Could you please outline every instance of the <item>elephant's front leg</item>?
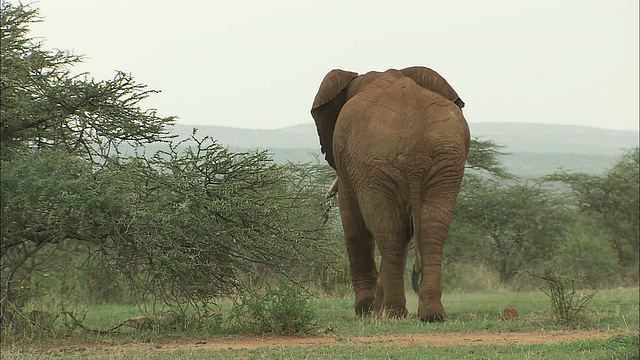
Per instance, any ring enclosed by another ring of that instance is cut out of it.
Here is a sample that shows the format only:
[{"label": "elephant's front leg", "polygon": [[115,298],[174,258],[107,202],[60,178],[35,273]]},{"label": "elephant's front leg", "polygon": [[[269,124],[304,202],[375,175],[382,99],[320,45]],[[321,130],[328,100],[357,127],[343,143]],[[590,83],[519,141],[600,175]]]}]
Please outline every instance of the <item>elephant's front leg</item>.
[{"label": "elephant's front leg", "polygon": [[375,245],[370,232],[365,226],[357,201],[350,191],[349,193],[347,186],[340,185],[339,202],[340,200],[340,210],[345,238],[350,264],[350,273],[355,294],[355,311],[358,316],[371,314],[374,302],[377,274],[374,255]]}]

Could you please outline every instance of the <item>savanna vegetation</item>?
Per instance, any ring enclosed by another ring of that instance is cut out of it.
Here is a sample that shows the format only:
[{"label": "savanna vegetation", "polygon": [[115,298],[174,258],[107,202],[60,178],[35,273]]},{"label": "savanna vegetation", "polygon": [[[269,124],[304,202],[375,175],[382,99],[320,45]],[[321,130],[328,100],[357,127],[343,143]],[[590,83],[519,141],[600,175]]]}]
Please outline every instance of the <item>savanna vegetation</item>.
[{"label": "savanna vegetation", "polygon": [[[159,117],[154,109],[145,109],[143,100],[157,92],[135,81],[131,74],[117,72],[112,79],[100,80],[72,70],[83,58],[66,51],[46,50],[40,40],[29,37],[29,25],[39,20],[36,8],[4,2],[1,11],[1,191],[0,302],[3,349],[35,341],[92,335],[124,330],[129,339],[191,337],[258,332],[289,334],[335,332],[344,336],[374,332],[519,331],[582,327],[594,329],[612,328],[637,332],[639,148],[624,151],[617,163],[601,175],[560,172],[538,179],[520,179],[508,173],[498,160],[502,149],[491,141],[474,140],[454,220],[445,250],[444,287],[451,304],[450,322],[429,325],[382,319],[354,319],[344,331],[344,317],[354,317],[350,309],[348,267],[335,203],[323,197],[335,174],[323,163],[277,165],[265,151],[233,152],[212,138],[200,136],[194,128],[192,137],[178,138],[168,136],[175,117]],[[551,289],[559,283],[564,294],[580,293],[584,289],[601,291],[580,297],[599,309],[600,315],[589,313],[583,303],[565,304],[579,311],[569,318],[556,318],[543,289]],[[502,306],[517,306],[524,315],[517,322],[504,323],[493,311]],[[499,305],[472,308],[484,295],[498,294]],[[638,348],[628,337],[619,340],[632,352]],[[635,287],[631,292],[606,292],[621,287]],[[544,299],[545,308],[526,299]],[[467,314],[482,318],[471,325]]]}]

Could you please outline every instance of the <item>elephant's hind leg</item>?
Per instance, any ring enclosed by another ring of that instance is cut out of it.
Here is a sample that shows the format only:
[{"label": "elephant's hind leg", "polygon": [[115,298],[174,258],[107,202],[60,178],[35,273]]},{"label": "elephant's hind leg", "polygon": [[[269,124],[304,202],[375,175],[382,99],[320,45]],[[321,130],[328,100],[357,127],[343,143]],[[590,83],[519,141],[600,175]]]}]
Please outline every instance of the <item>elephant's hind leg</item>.
[{"label": "elephant's hind leg", "polygon": [[408,215],[399,206],[396,200],[391,196],[378,195],[366,197],[363,202],[365,221],[372,234],[379,249],[382,259],[381,268],[378,278],[378,282],[374,307],[377,314],[393,317],[404,317],[408,316],[404,287],[404,278],[406,259],[409,242]]},{"label": "elephant's hind leg", "polygon": [[416,246],[420,246],[419,250],[422,261],[422,280],[419,291],[419,299],[418,316],[420,320],[429,322],[445,320],[446,315],[445,310],[441,302],[442,288],[442,268],[443,249],[451,221],[458,191],[462,171],[456,180],[429,188],[424,195],[427,201],[421,214],[421,219],[419,235],[420,239],[416,239]]},{"label": "elephant's hind leg", "polygon": [[[406,301],[404,297],[397,299],[398,297],[393,295],[401,292],[394,290],[388,285],[386,287],[390,295],[388,299],[385,298],[385,282],[389,284],[388,280],[384,281],[389,277],[385,273],[385,268],[384,261],[381,262],[376,288],[376,292],[374,306],[374,313],[379,316],[400,317],[405,317],[409,314],[406,308]],[[405,293],[403,289],[401,293]],[[406,254],[404,258],[406,259]]]},{"label": "elephant's hind leg", "polygon": [[379,244],[382,259],[381,270],[378,279],[378,283],[374,308],[377,314],[392,317],[406,317],[408,313],[404,288],[404,272],[406,260],[406,242],[404,248],[402,237],[395,234],[385,233],[387,234],[375,234],[377,244]]},{"label": "elephant's hind leg", "polygon": [[377,275],[374,254],[375,245],[371,233],[366,227],[361,214],[357,200],[347,184],[341,182],[339,186],[339,192],[340,210],[345,238],[346,245],[349,257],[352,284],[355,294],[355,311],[358,316],[367,315],[372,312],[375,294]]}]

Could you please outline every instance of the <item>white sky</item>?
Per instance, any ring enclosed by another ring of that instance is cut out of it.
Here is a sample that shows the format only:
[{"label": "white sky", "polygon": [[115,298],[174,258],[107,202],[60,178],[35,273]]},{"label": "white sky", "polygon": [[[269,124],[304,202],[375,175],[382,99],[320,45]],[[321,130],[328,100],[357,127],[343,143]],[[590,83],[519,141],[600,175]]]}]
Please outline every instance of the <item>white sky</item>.
[{"label": "white sky", "polygon": [[324,75],[334,67],[359,72],[420,65],[431,67],[448,79],[466,103],[465,116],[469,122],[529,122],[583,125],[610,129],[639,130],[639,12],[637,0],[502,0],[389,0],[385,1],[365,0],[214,1],[196,0],[42,0],[36,4],[45,22],[32,26],[32,35],[45,37],[45,48],[70,50],[88,57],[79,70],[88,71],[97,79],[112,78],[116,69],[131,73],[136,80],[162,92],[154,96],[144,105],[158,109],[160,116],[177,115],[179,123],[216,125],[246,128],[279,128],[313,121],[309,112],[314,96]]}]

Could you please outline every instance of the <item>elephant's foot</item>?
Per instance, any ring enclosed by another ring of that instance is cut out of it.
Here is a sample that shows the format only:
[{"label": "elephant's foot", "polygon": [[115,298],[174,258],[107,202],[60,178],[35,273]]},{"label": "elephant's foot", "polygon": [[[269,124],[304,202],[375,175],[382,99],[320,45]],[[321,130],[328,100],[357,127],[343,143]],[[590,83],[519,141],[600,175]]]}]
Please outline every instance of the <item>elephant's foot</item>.
[{"label": "elephant's foot", "polygon": [[426,322],[441,322],[445,320],[446,314],[444,308],[439,301],[437,303],[427,304],[420,304],[418,311],[418,316],[419,320]]},{"label": "elephant's foot", "polygon": [[374,298],[373,296],[369,296],[361,299],[356,298],[356,300],[355,311],[357,316],[366,316],[371,314],[373,308]]},{"label": "elephant's foot", "polygon": [[408,315],[408,311],[405,305],[400,305],[384,304],[383,301],[378,301],[378,298],[376,298],[374,306],[374,313],[376,316],[394,318],[406,318]]},{"label": "elephant's foot", "polygon": [[423,321],[424,322],[443,322],[445,319],[445,314],[438,314],[432,313],[434,314],[429,314],[425,316],[419,316],[419,320]]}]

